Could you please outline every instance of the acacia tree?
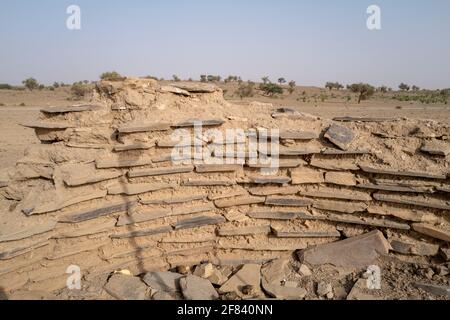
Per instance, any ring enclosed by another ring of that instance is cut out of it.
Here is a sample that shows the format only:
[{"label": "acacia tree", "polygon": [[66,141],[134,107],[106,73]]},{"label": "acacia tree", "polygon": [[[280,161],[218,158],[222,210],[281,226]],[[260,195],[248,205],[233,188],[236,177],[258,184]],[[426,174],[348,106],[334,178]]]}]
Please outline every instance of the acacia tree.
[{"label": "acacia tree", "polygon": [[102,80],[111,81],[115,81],[123,79],[123,78],[119,73],[115,71],[110,71],[112,72],[105,72],[100,75],[100,79]]},{"label": "acacia tree", "polygon": [[287,83],[286,82],[285,78],[282,77],[278,79],[278,82],[281,84]]},{"label": "acacia tree", "polygon": [[348,89],[353,92],[359,94],[358,99],[358,105],[362,100],[366,100],[373,96],[375,92],[375,88],[372,86],[368,84],[362,83],[357,83],[346,86]]},{"label": "acacia tree", "polygon": [[410,86],[404,83],[402,83],[399,85],[399,89],[403,91],[408,91],[410,90]]},{"label": "acacia tree", "polygon": [[39,88],[39,84],[37,80],[31,77],[23,81],[22,82],[26,88],[30,90],[31,91]]}]

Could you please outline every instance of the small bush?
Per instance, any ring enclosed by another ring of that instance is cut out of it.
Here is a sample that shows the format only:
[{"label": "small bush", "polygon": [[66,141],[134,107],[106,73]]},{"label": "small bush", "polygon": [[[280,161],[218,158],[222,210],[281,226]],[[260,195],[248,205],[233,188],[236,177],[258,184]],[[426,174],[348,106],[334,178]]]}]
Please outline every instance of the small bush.
[{"label": "small bush", "polygon": [[344,88],[344,86],[338,82],[327,82],[325,86],[325,88],[330,89],[328,90],[332,90],[334,89],[339,90],[343,88]]},{"label": "small bush", "polygon": [[173,75],[173,77],[172,75],[173,81],[177,82],[181,81],[179,77],[177,75]]},{"label": "small bush", "polygon": [[288,90],[289,94],[291,94],[295,91],[296,83],[296,82],[292,80],[292,82],[291,80],[288,84]]},{"label": "small bush", "polygon": [[22,82],[26,88],[30,90],[31,91],[39,88],[39,84],[37,80],[33,78],[28,78]]},{"label": "small bush", "polygon": [[115,71],[110,71],[112,72],[105,72],[100,75],[100,79],[102,80],[109,81],[116,81],[123,80],[123,78],[120,74]]},{"label": "small bush", "polygon": [[71,90],[72,97],[77,100],[79,100],[85,97],[90,91],[90,87],[82,82],[78,82],[73,84],[70,90]]},{"label": "small bush", "polygon": [[402,91],[408,91],[410,90],[410,86],[404,83],[402,83],[399,85],[399,89]]},{"label": "small bush", "polygon": [[240,84],[238,88],[235,93],[236,94],[242,99],[245,97],[253,97],[254,95],[254,83],[249,81],[245,84]]},{"label": "small bush", "polygon": [[19,106],[23,106],[22,107],[26,106],[26,104],[22,102]]}]

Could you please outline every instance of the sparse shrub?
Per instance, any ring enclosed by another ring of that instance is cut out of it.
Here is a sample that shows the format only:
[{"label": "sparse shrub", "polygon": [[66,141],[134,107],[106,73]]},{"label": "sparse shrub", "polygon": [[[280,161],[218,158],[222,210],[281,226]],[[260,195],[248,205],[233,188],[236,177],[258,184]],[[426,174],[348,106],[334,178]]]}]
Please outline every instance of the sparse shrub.
[{"label": "sparse shrub", "polygon": [[60,87],[60,85],[58,82],[54,82],[52,86],[53,86],[54,90],[55,89]]},{"label": "sparse shrub", "polygon": [[0,89],[5,89],[10,90],[14,88],[10,85],[5,83],[1,83],[0,85]]},{"label": "sparse shrub", "polygon": [[254,95],[254,83],[250,81],[245,84],[240,84],[235,93],[237,95],[242,99],[245,97],[253,97]]},{"label": "sparse shrub", "polygon": [[368,84],[362,83],[356,83],[351,85],[347,86],[348,89],[353,92],[359,94],[358,99],[358,105],[362,100],[366,100],[370,98],[375,92],[375,88],[372,86]]},{"label": "sparse shrub", "polygon": [[224,81],[226,83],[231,82],[235,82],[239,81],[240,77],[236,76],[229,75]]},{"label": "sparse shrub", "polygon": [[120,74],[115,71],[110,71],[112,72],[105,72],[99,76],[101,80],[112,81],[118,81],[123,79],[123,78]]},{"label": "sparse shrub", "polygon": [[270,83],[269,77],[267,76],[263,77],[261,79],[263,82],[263,84],[267,84]]},{"label": "sparse shrub", "polygon": [[26,88],[30,90],[31,91],[39,88],[39,84],[37,80],[33,78],[29,78],[23,81],[22,82]]},{"label": "sparse shrub", "polygon": [[275,97],[278,94],[283,94],[283,89],[281,86],[274,83],[269,83],[271,82],[267,83],[260,84],[259,88],[262,92],[263,90],[263,94],[271,97]]},{"label": "sparse shrub", "polygon": [[414,85],[413,85],[411,89],[412,89],[412,91],[416,92],[420,90],[420,88],[418,86]]},{"label": "sparse shrub", "polygon": [[77,100],[79,100],[85,97],[90,91],[90,87],[86,84],[80,81],[81,82],[77,82],[72,85],[71,90],[72,97]]},{"label": "sparse shrub", "polygon": [[200,77],[200,81],[203,82],[207,82],[207,76],[205,75],[201,75]]},{"label": "sparse shrub", "polygon": [[285,78],[282,77],[278,79],[278,83],[282,84],[286,83],[286,82]]},{"label": "sparse shrub", "polygon": [[179,77],[177,75],[173,75],[173,77],[172,75],[173,81],[177,82],[181,81]]},{"label": "sparse shrub", "polygon": [[328,96],[325,94],[321,93],[320,96],[320,98],[321,102],[325,102],[327,100]]},{"label": "sparse shrub", "polygon": [[289,94],[291,94],[295,91],[296,83],[296,82],[292,80],[292,82],[291,80],[288,84],[288,90]]},{"label": "sparse shrub", "polygon": [[410,90],[410,86],[404,83],[402,83],[399,85],[399,89],[402,91],[408,91]]},{"label": "sparse shrub", "polygon": [[381,92],[382,93],[387,93],[388,89],[386,86],[382,86],[378,88],[377,91]]},{"label": "sparse shrub", "polygon": [[26,106],[26,104],[22,102],[19,106],[23,106],[22,107]]},{"label": "sparse shrub", "polygon": [[41,84],[38,86],[39,91],[40,90],[44,90],[45,89],[45,85]]},{"label": "sparse shrub", "polygon": [[208,82],[220,82],[221,80],[221,76],[219,75],[207,75],[206,79],[207,79]]}]

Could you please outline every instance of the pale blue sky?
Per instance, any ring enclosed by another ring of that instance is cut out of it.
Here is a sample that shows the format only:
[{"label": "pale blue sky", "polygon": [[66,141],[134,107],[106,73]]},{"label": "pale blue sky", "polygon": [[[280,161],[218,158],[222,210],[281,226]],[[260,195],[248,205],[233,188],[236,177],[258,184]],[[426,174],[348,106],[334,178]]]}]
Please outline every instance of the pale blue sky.
[{"label": "pale blue sky", "polygon": [[[243,78],[256,80],[268,74],[274,80],[281,76],[296,80],[298,84],[323,86],[326,81],[339,81],[343,83],[362,81],[378,85],[385,84],[396,88],[401,81],[429,88],[450,87],[450,0],[270,0],[160,0],[106,0],[0,0],[0,82],[19,84],[24,78],[32,76],[47,84],[57,81],[72,82],[85,79],[96,80],[102,71],[115,70],[125,75],[152,75],[169,78],[175,73],[183,78],[198,78],[200,74],[239,75]],[[366,27],[366,8],[372,4],[380,5],[382,12],[382,31],[369,31]],[[66,29],[66,8],[71,4],[80,5],[82,12],[82,28],[79,32]]]}]

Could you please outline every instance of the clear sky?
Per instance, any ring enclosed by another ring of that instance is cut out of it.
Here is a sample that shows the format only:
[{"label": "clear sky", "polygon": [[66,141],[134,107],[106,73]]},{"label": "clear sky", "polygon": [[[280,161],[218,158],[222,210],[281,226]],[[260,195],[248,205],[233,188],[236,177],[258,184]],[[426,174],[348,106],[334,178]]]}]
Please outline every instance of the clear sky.
[{"label": "clear sky", "polygon": [[[257,80],[268,74],[273,81],[282,76],[299,84],[323,86],[326,81],[338,81],[345,84],[362,81],[377,85],[396,87],[401,81],[427,88],[450,88],[450,0],[239,0],[69,0],[0,0],[0,83],[18,84],[25,78],[33,76],[46,85],[58,80],[68,83],[80,80],[96,80],[101,72],[115,70],[124,75],[135,76],[151,75],[168,78],[175,74],[181,77],[198,79],[200,74],[238,75],[245,79]],[[73,3],[81,7],[81,30],[74,31],[66,29],[67,7]],[[367,7],[372,4],[380,6],[382,30],[370,31],[366,28]]]}]

